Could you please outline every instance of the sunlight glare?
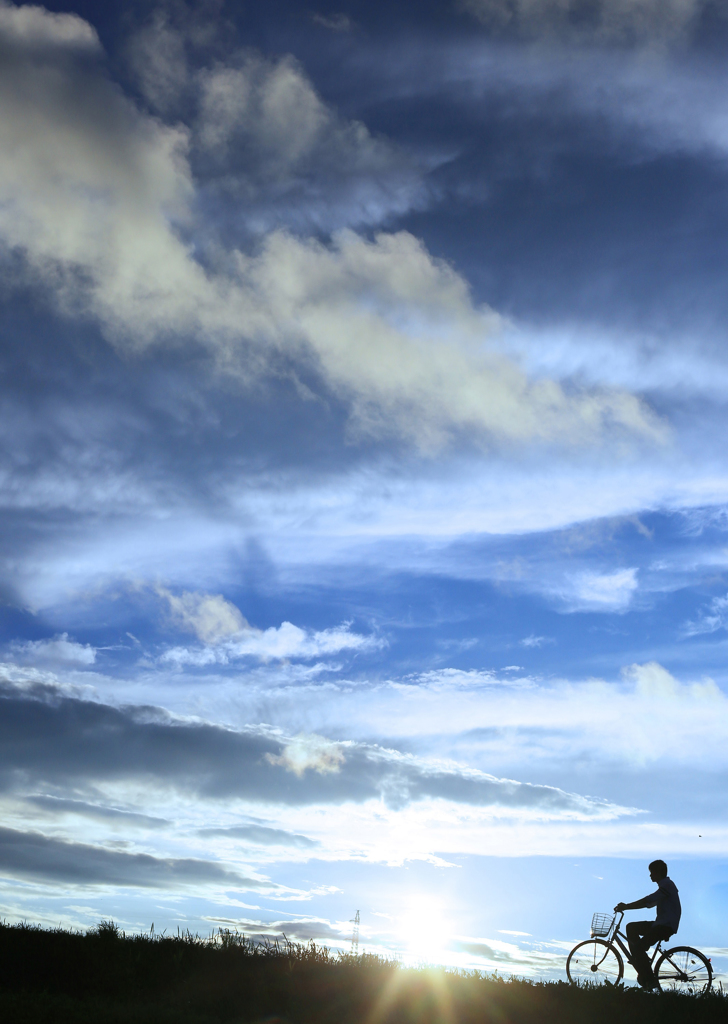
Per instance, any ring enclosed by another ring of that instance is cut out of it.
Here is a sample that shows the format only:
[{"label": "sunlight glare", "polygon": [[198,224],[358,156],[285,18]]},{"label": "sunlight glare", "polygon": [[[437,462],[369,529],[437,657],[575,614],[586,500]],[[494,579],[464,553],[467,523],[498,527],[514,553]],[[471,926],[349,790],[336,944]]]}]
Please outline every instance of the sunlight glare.
[{"label": "sunlight glare", "polygon": [[416,893],[409,898],[399,917],[398,932],[406,952],[413,961],[433,963],[442,963],[446,956],[446,952],[451,932],[451,927],[442,904],[431,896],[423,893]]}]

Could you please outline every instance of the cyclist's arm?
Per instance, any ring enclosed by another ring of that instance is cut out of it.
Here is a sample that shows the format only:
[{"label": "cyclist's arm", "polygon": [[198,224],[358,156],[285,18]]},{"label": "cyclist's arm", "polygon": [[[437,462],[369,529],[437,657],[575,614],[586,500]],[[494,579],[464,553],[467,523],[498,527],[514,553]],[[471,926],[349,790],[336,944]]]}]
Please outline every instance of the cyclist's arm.
[{"label": "cyclist's arm", "polygon": [[620,902],[615,908],[615,911],[622,912],[622,911],[647,908],[655,906],[657,902],[658,892],[649,895],[639,900],[629,903],[624,903]]}]

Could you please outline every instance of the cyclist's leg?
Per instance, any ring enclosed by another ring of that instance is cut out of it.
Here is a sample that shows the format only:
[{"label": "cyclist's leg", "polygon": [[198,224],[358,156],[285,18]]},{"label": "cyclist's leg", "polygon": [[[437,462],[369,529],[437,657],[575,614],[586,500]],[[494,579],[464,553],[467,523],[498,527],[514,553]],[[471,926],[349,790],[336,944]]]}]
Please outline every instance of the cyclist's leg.
[{"label": "cyclist's leg", "polygon": [[653,924],[652,930],[650,936],[645,937],[649,939],[649,947],[660,941],[665,941],[671,938],[674,933],[669,927],[661,925]]},{"label": "cyclist's leg", "polygon": [[652,938],[652,933],[654,926],[654,921],[636,921],[627,923],[626,930],[632,963],[638,975],[638,982],[645,987],[651,987],[654,983],[653,973],[647,951],[652,944],[658,940],[659,936]]}]

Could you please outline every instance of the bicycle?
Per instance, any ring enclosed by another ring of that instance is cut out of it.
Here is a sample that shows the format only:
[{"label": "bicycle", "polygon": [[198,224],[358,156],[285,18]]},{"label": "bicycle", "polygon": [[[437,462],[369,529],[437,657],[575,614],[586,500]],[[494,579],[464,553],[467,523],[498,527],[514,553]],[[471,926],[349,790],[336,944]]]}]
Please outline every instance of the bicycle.
[{"label": "bicycle", "polygon": [[[622,981],[624,974],[624,959],[632,965],[626,936],[619,931],[625,912],[613,914],[593,914],[590,940],[581,941],[569,953],[566,968],[568,980],[573,984],[589,982],[616,985]],[[711,961],[699,950],[686,946],[676,946],[662,951],[661,940],[656,944],[651,963],[658,990],[704,995],[711,989],[713,975]]]}]

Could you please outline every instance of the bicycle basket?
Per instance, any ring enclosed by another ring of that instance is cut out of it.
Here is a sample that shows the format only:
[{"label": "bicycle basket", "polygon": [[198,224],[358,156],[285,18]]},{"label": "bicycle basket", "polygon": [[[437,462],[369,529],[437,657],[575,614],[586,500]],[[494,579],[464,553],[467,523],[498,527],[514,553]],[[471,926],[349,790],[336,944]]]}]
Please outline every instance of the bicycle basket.
[{"label": "bicycle basket", "polygon": [[592,918],[591,931],[591,936],[603,937],[607,936],[611,931],[615,918],[614,914],[595,913]]}]

